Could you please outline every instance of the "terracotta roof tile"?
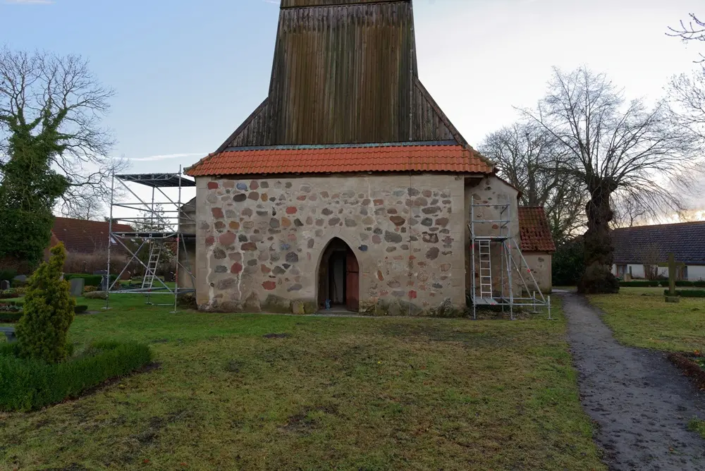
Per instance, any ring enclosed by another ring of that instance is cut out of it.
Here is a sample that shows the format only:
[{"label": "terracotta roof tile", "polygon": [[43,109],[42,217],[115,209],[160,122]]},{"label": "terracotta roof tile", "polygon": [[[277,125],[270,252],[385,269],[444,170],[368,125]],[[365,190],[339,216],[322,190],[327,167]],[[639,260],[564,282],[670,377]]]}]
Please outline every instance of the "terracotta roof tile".
[{"label": "terracotta roof tile", "polygon": [[543,207],[519,207],[519,220],[521,239],[521,250],[524,252],[555,252],[556,248],[552,236],[548,220]]},{"label": "terracotta roof tile", "polygon": [[[101,221],[90,221],[56,217],[54,222],[52,233],[51,246],[55,246],[58,241],[63,242],[66,248],[67,252],[90,253],[107,249],[109,233],[109,223]],[[114,224],[112,229],[116,232],[132,232],[133,230],[131,226],[123,224]]]},{"label": "terracotta roof tile", "polygon": [[186,171],[189,176],[250,175],[261,174],[380,172],[438,172],[481,173],[488,174],[493,172],[493,166],[479,154],[472,150],[458,145],[448,146],[416,146],[397,145],[393,146],[359,147],[340,147],[293,149],[265,149],[228,151],[208,156]]}]

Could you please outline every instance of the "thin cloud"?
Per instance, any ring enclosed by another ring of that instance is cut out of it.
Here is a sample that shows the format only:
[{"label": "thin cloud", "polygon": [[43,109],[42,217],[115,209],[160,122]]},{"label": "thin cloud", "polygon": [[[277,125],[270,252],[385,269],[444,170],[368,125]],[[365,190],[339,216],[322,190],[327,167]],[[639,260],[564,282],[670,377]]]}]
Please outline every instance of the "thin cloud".
[{"label": "thin cloud", "polygon": [[182,153],[172,154],[158,155],[140,158],[130,158],[126,160],[134,162],[146,162],[168,160],[182,158],[198,156],[203,157],[209,153],[205,152],[203,153]]},{"label": "thin cloud", "polygon": [[46,5],[55,4],[54,0],[5,0],[4,3],[7,4],[33,5]]}]

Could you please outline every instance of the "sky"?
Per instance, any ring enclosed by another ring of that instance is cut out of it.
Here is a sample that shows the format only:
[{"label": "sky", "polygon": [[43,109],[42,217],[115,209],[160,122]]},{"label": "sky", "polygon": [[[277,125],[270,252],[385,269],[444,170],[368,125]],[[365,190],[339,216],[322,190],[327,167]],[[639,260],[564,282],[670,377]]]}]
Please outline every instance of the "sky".
[{"label": "sky", "polygon": [[[279,0],[122,0],[118,2],[89,0],[0,0],[0,45],[22,50],[44,50],[62,54],[78,54],[90,60],[91,69],[103,84],[117,91],[105,121],[117,141],[113,155],[130,159],[132,173],[178,171],[179,165],[187,166],[216,149],[267,96],[279,10]],[[704,0],[414,0],[420,79],[466,139],[476,147],[487,134],[513,122],[517,116],[515,107],[532,107],[543,94],[553,66],[568,70],[584,65],[606,74],[630,96],[658,100],[672,75],[693,70],[700,49],[665,35],[668,25],[676,25],[691,12],[705,16]],[[694,207],[705,208],[705,201],[693,201]]]}]

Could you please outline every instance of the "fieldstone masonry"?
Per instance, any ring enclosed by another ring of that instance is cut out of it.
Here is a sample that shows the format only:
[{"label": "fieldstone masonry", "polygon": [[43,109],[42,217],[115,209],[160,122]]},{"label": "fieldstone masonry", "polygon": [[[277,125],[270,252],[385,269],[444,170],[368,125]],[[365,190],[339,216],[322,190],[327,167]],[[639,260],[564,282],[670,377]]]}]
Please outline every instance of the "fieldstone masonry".
[{"label": "fieldstone masonry", "polygon": [[197,179],[197,301],[201,309],[234,312],[314,312],[318,310],[318,272],[322,255],[328,244],[336,237],[344,241],[354,251],[360,266],[360,302],[362,311],[389,314],[416,315],[433,310],[445,302],[462,309],[465,305],[466,266],[466,197],[465,180],[461,175],[429,175],[349,176],[249,179],[245,180],[203,177]]},{"label": "fieldstone masonry", "polygon": [[[467,188],[465,205],[469,221],[471,205],[499,205],[497,206],[482,206],[475,209],[474,214],[476,221],[489,220],[493,221],[510,220],[507,233],[518,240],[520,232],[518,214],[518,190],[495,176],[488,176],[476,182],[472,182]],[[492,245],[492,264],[494,288],[497,292],[501,291],[501,278],[499,270],[504,270],[503,262],[507,261],[502,256],[502,249],[498,243]],[[475,230],[477,235],[498,235],[502,232],[499,223],[476,223]],[[515,270],[513,270],[513,287],[515,293],[522,293],[523,286]],[[466,258],[467,286],[471,287],[471,258],[469,254]],[[470,248],[471,240],[470,229],[466,223],[466,246]],[[517,261],[521,258],[518,250],[514,249],[511,256]],[[474,275],[479,286],[479,271],[476,267]],[[508,212],[502,213],[502,205],[509,205]],[[505,288],[508,289],[507,277],[505,275]],[[476,263],[480,262],[476,254]]]}]

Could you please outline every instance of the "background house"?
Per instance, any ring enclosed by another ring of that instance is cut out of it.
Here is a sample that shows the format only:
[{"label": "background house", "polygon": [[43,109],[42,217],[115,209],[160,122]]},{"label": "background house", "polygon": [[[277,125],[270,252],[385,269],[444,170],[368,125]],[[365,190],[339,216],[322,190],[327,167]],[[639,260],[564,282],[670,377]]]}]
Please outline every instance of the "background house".
[{"label": "background house", "polygon": [[553,254],[556,250],[547,216],[543,207],[519,207],[519,219],[521,246],[522,252],[542,292],[549,294],[552,290],[552,262]]},{"label": "background house", "polygon": [[680,280],[696,281],[705,279],[705,222],[691,222],[689,223],[643,226],[617,229],[612,232],[612,237],[615,249],[613,272],[617,277],[624,278],[628,276],[638,279],[652,279],[669,276],[668,268],[664,266],[667,262],[670,253],[675,254],[676,261],[685,264],[676,275]]},{"label": "background house", "polygon": [[[126,261],[126,251],[114,240],[109,241],[109,222],[84,220],[56,217],[54,223],[49,247],[45,252],[45,258],[48,259],[49,248],[63,242],[67,252],[67,259],[63,270],[68,273],[91,273],[101,270],[105,270],[107,266],[108,247],[111,243],[111,257],[116,263]],[[125,224],[114,223],[113,227],[115,231],[131,232],[134,228]]]}]

